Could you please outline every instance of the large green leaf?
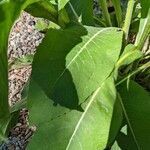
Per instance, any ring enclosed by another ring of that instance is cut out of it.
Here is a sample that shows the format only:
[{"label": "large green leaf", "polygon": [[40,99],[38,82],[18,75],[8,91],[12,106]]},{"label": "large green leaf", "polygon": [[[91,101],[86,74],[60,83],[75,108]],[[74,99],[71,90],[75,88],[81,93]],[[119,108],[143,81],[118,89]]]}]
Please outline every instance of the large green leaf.
[{"label": "large green leaf", "polygon": [[[4,0],[0,1],[0,41],[0,86],[1,84],[0,89],[0,134],[6,133],[5,132],[6,128],[10,119],[9,107],[8,102],[8,70],[7,53],[7,49],[9,33],[12,26],[15,20],[16,20],[20,13],[22,9],[26,7],[29,4],[38,0],[21,0],[23,1],[18,0],[14,1],[14,0],[5,1],[7,0]],[[0,135],[0,137],[2,136],[4,135]]]},{"label": "large green leaf", "polygon": [[[33,76],[34,80],[38,83],[49,97],[53,99],[56,104],[62,104],[69,107],[74,108],[78,104],[83,102],[97,87],[103,83],[106,78],[110,75],[119,56],[120,51],[121,47],[122,35],[122,31],[119,31],[115,28],[97,28],[87,27],[88,31],[82,29],[81,27],[74,27],[64,30],[59,30],[51,29],[48,33],[42,44],[40,46],[37,51],[37,54],[34,60],[33,68]],[[80,35],[86,34],[88,32],[88,36],[84,36],[81,40]],[[72,102],[68,102],[68,98],[72,98]],[[70,94],[68,94],[68,88],[70,88]],[[58,97],[58,92],[60,92]]]},{"label": "large green leaf", "polygon": [[[42,43],[38,49],[33,62],[33,66],[32,79],[29,90],[28,105],[30,113],[30,122],[37,125],[37,131],[28,149],[48,149],[50,148],[55,150],[60,149],[60,150],[71,149],[103,149],[107,144],[109,134],[109,130],[112,118],[113,108],[116,98],[116,92],[113,79],[112,77],[108,78],[113,70],[116,62],[119,56],[122,40],[122,31],[119,31],[115,28],[98,28],[86,27],[86,31],[83,27],[76,26],[63,30],[50,29]],[[120,124],[120,120],[119,118],[115,124]],[[37,144],[41,142],[44,144]],[[117,128],[120,125],[116,125]]]},{"label": "large green leaf", "polygon": [[150,134],[149,136],[150,130],[150,107],[150,96],[148,92],[147,92],[140,86],[136,83],[132,81],[130,81],[130,83],[127,87],[126,83],[119,86],[119,91],[122,99],[123,105],[124,110],[128,125],[128,129],[130,130],[125,138],[129,141],[127,146],[129,150],[132,149],[139,149],[148,150],[150,147]]},{"label": "large green leaf", "polygon": [[[53,101],[47,97],[40,87],[33,81],[31,83],[31,89],[29,98],[30,102],[29,105],[30,115],[30,119],[32,123],[36,123],[37,131],[34,136],[28,148],[30,150],[38,149],[36,148],[47,150],[51,148],[53,150],[63,150],[68,149],[66,150],[84,149],[89,150],[93,149],[94,150],[99,149],[103,150],[106,147],[109,136],[111,122],[113,110],[113,107],[115,103],[116,97],[116,92],[113,80],[114,79],[110,78],[105,82],[103,83],[101,87],[97,88],[81,106],[83,110],[78,111],[76,110],[70,110],[64,107],[60,106],[54,106]],[[115,122],[118,127],[121,123],[121,118],[117,118],[119,119]],[[120,109],[116,108],[118,115],[121,114]],[[118,128],[114,130],[114,131],[118,131]],[[42,145],[40,144],[42,141]]]}]

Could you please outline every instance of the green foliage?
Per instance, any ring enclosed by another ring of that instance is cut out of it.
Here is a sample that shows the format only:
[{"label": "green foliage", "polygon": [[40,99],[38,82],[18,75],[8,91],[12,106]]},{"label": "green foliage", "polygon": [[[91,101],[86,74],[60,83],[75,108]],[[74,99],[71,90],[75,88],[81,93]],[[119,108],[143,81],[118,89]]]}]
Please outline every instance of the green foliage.
[{"label": "green foliage", "polygon": [[71,11],[74,13],[71,17],[75,16],[74,15],[79,18],[76,18],[82,22],[82,24],[87,25],[94,25],[93,12],[93,8],[92,3],[93,5],[93,0],[81,0],[83,1],[79,0],[70,0],[70,4],[72,7],[70,8],[74,9]]},{"label": "green foliage", "polygon": [[132,44],[128,44],[124,49],[124,50],[117,63],[117,67],[119,67],[123,65],[127,65],[131,63],[137,59],[140,59],[138,58],[142,57],[142,52],[138,50],[138,48]]},{"label": "green foliage", "polygon": [[[113,106],[115,103],[116,97],[116,93],[114,85],[113,77],[108,78],[113,70],[120,53],[122,37],[122,31],[118,31],[114,28],[109,28],[107,29],[103,28],[99,29],[99,28],[86,27],[86,29],[77,26],[64,30],[55,30],[53,29],[49,30],[43,42],[39,47],[35,56],[33,64],[32,82],[31,82],[29,90],[28,105],[30,113],[30,120],[38,125],[39,130],[37,134],[30,145],[30,149],[35,149],[38,141],[46,138],[47,134],[41,136],[41,132],[46,129],[50,132],[49,133],[58,131],[56,135],[54,134],[49,135],[49,145],[45,145],[45,149],[53,144],[52,149],[60,149],[60,144],[63,149],[73,149],[81,146],[85,149],[90,149],[98,147],[102,149],[106,147],[113,110]],[[43,112],[39,117],[34,115],[38,113],[39,109]],[[92,133],[86,136],[86,130],[89,130],[92,129]],[[63,141],[56,141],[57,136],[61,138],[65,137]],[[39,94],[39,95],[32,91],[36,88]],[[81,139],[79,146],[78,144],[78,139]],[[62,35],[66,41],[62,41]],[[100,132],[99,128],[104,128]],[[107,44],[108,41],[113,44]],[[87,144],[86,140],[91,142]],[[39,125],[43,122],[43,126]],[[103,135],[102,139],[99,135]],[[96,140],[92,140],[94,136]],[[100,73],[103,69],[103,74]]]},{"label": "green foliage", "polygon": [[112,21],[111,23],[110,15],[108,11],[107,4],[106,0],[99,0],[100,5],[102,10],[103,17],[107,26],[112,26]]},{"label": "green foliage", "polygon": [[55,5],[51,3],[47,0],[44,0],[46,1],[38,2],[34,3],[28,6],[25,10],[29,13],[36,17],[41,17],[52,21],[53,22],[57,23],[58,22],[57,19],[58,13],[56,8]]},{"label": "green foliage", "polygon": [[[128,140],[129,141],[127,145],[127,149],[141,149],[148,150],[150,146],[150,140],[149,136],[150,128],[149,129],[150,123],[150,110],[149,112],[150,104],[150,96],[148,92],[147,92],[140,86],[136,83],[132,81],[130,81],[129,84],[123,83],[125,84],[120,85],[118,89],[122,100],[121,99],[124,109],[125,113],[125,117],[127,121],[128,125],[128,132],[125,136]],[[123,140],[120,144],[121,147]]]},{"label": "green foliage", "polygon": [[[104,0],[99,1],[101,10],[100,15],[94,15],[93,10],[93,0],[24,0],[8,0],[10,1],[0,0],[0,7],[0,69],[0,142],[7,138],[7,134],[11,126],[16,120],[18,114],[17,111],[25,106],[28,107],[30,114],[30,124],[36,125],[37,130],[33,138],[29,143],[27,149],[62,150],[98,150],[108,149],[117,150],[125,149],[129,150],[140,149],[148,150],[150,146],[149,141],[150,112],[149,93],[136,83],[136,74],[150,68],[150,64],[145,56],[141,51],[150,32],[150,13],[149,2],[142,0],[138,2],[134,0],[129,0],[127,5],[122,4],[122,1],[116,0],[112,0],[112,7],[114,7],[114,13],[109,13],[108,8],[109,4]],[[45,32],[45,37],[37,49],[35,56],[31,55],[18,59],[8,64],[7,55],[7,49],[9,33],[15,21],[19,16],[23,9],[34,16],[49,19],[50,25],[44,24],[44,22],[38,22],[36,28]],[[22,100],[11,108],[8,103],[8,69],[21,67],[28,64],[32,64],[33,69],[31,78],[31,82],[27,83],[22,94]],[[131,45],[131,40],[130,34],[135,34],[136,38]],[[134,6],[141,5],[141,9]],[[122,75],[120,71],[123,71]]]},{"label": "green foliage", "polygon": [[[0,15],[1,13],[0,22],[0,62],[0,102],[0,137],[2,137],[4,136],[8,123],[10,119],[10,115],[8,101],[8,68],[7,51],[8,39],[10,30],[13,25],[13,24],[18,17],[22,9],[26,7],[29,4],[35,1],[31,0],[33,1],[25,0],[21,1],[17,0],[16,2],[12,0],[11,0],[8,2],[4,0],[0,2]],[[1,138],[0,139],[1,142]]]},{"label": "green foliage", "polygon": [[63,9],[69,0],[58,0],[58,10],[59,10]]}]

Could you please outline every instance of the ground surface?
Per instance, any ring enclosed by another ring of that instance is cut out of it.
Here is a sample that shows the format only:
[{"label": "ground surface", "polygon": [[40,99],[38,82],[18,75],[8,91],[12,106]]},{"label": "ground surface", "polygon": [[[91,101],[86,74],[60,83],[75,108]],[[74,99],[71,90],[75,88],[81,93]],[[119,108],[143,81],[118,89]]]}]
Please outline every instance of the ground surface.
[{"label": "ground surface", "polygon": [[[23,12],[21,16],[14,26],[10,35],[9,41],[8,52],[9,62],[14,62],[12,61],[16,59],[14,58],[22,58],[22,57],[30,54],[34,54],[37,46],[38,46],[44,36],[44,35],[37,30],[36,31],[35,26],[37,19],[24,12]],[[9,74],[9,104],[12,105],[14,104],[21,99],[21,92],[25,83],[26,83],[30,75],[31,71],[31,66],[29,65],[25,65],[27,66],[19,67],[19,69],[10,67]]]},{"label": "ground surface", "polygon": [[[35,27],[36,22],[40,19],[36,18],[35,18],[25,12],[23,12],[19,19],[16,22],[13,28],[12,29],[9,39],[8,52],[9,64],[13,64],[14,61],[19,58],[23,58],[28,55],[33,54],[35,54],[36,48],[44,37],[44,35],[38,31]],[[34,127],[30,127],[28,123],[28,111],[25,109],[20,110],[20,114],[18,122],[15,127],[14,126],[10,132],[10,135],[7,141],[1,145],[0,146],[0,150],[24,150],[29,140],[36,128]],[[9,72],[9,105],[12,106],[21,100],[21,94],[24,87],[28,80],[29,80],[31,72],[31,64],[23,66],[15,67],[12,65],[10,65]]]}]

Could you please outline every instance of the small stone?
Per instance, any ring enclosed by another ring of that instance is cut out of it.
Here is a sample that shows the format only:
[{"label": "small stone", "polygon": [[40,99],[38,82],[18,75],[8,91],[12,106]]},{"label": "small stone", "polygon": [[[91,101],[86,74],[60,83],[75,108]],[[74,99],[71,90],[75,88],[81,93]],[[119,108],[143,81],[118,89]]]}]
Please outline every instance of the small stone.
[{"label": "small stone", "polygon": [[28,24],[31,26],[35,25],[36,24],[35,21],[31,20],[31,22],[30,20]]}]

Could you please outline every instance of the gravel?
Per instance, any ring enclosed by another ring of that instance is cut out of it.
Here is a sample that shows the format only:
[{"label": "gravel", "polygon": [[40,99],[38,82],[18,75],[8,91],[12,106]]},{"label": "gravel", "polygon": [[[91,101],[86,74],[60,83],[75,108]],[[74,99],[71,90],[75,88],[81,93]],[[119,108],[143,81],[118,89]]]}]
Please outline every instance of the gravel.
[{"label": "gravel", "polygon": [[8,54],[9,60],[12,60],[10,59],[21,57],[28,54],[34,54],[37,46],[38,46],[42,39],[43,39],[44,35],[37,30],[35,29],[35,25],[38,19],[33,17],[27,13],[25,12],[23,12],[21,16],[14,26],[10,35],[9,39]]},{"label": "gravel", "polygon": [[[23,12],[19,19],[17,21],[12,29],[9,39],[8,54],[9,62],[10,62],[17,58],[20,58],[27,55],[34,54],[35,54],[36,47],[40,44],[44,36],[44,34],[43,34],[36,29],[35,30],[35,26],[36,22],[40,19],[36,18],[32,17],[32,16],[25,12]],[[9,74],[9,102],[10,106],[14,105],[17,102],[21,100],[21,93],[25,84],[28,80],[31,73],[31,67],[30,65],[28,66],[17,69],[11,69],[10,67]]]},{"label": "gravel", "polygon": [[26,109],[22,109],[20,112],[19,118],[18,122],[15,127],[14,126],[10,132],[9,138],[4,142],[0,145],[0,150],[25,150],[26,147],[31,137],[35,131],[36,129],[37,128],[33,126],[31,127],[29,126],[28,121],[28,110]]},{"label": "gravel", "polygon": [[[31,54],[35,54],[36,48],[41,42],[44,37],[44,34],[43,34],[36,29],[35,26],[36,22],[41,18],[35,18],[23,11],[20,17],[16,22],[12,29],[9,37],[8,52],[8,57],[9,63],[14,61],[14,60]],[[18,122],[12,129],[7,140],[3,142],[0,146],[0,150],[23,150],[25,149],[28,142],[36,128],[32,126],[30,127],[28,123],[28,111],[25,109],[20,110],[20,114]],[[25,66],[17,68],[10,67],[8,75],[9,85],[9,105],[12,106],[17,102],[21,100],[21,95],[22,91],[30,76],[32,68],[30,64]]]}]

